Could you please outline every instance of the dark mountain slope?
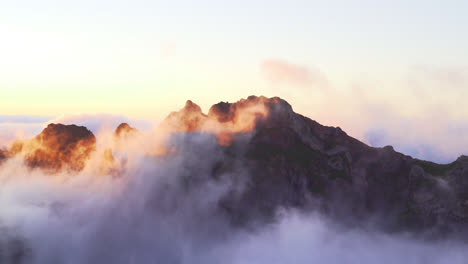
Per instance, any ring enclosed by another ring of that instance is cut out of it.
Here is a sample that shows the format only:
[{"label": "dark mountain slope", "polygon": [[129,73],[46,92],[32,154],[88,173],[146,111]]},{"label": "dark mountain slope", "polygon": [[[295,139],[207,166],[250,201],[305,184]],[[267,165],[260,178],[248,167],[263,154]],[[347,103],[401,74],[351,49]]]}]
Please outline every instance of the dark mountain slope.
[{"label": "dark mountain slope", "polygon": [[[341,219],[353,223],[372,218],[376,225],[388,230],[428,230],[446,233],[450,231],[465,230],[468,226],[468,158],[463,156],[450,164],[437,164],[412,158],[397,152],[390,146],[382,148],[373,148],[349,136],[339,128],[323,126],[312,120],[295,113],[287,102],[279,98],[250,97],[235,104],[219,103],[210,109],[208,116],[216,119],[221,122],[230,122],[233,118],[233,113],[246,104],[262,104],[269,110],[265,119],[258,118],[250,139],[246,142],[242,140],[229,146],[226,151],[239,145],[245,150],[241,156],[252,172],[248,187],[244,194],[237,200],[226,198],[222,204],[238,221],[248,220],[250,214],[270,217],[280,207],[291,207],[300,208],[313,207]],[[226,160],[224,166],[229,167],[230,160]]]}]

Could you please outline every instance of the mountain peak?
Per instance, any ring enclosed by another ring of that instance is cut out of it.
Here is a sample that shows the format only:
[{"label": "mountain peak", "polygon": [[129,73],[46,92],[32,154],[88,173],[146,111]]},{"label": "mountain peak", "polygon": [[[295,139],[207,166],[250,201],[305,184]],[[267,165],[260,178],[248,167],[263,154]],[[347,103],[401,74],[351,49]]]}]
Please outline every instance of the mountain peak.
[{"label": "mountain peak", "polygon": [[121,123],[116,129],[114,133],[114,135],[118,137],[124,135],[132,134],[133,133],[138,132],[138,130],[137,129],[132,127],[127,123]]},{"label": "mountain peak", "polygon": [[468,163],[468,156],[464,155],[462,155],[458,157],[456,161],[459,162]]},{"label": "mountain peak", "polygon": [[85,127],[81,126],[71,125],[55,124],[51,123],[38,135],[34,139],[15,142],[11,151],[11,155],[15,155],[21,152],[24,156],[25,162],[29,167],[46,169],[52,172],[56,172],[62,169],[69,169],[75,171],[79,171],[83,169],[92,152],[95,150],[96,139],[92,132]]},{"label": "mountain peak", "polygon": [[201,113],[202,111],[199,105],[196,104],[190,100],[187,100],[183,109],[184,111],[195,112]]},{"label": "mountain peak", "polygon": [[[455,228],[461,225],[468,233],[468,207],[465,202],[468,197],[468,183],[466,179],[468,168],[468,156],[462,156],[448,165],[418,160],[395,151],[392,146],[373,148],[347,135],[341,128],[324,126],[315,121],[294,112],[290,104],[279,97],[250,96],[233,103],[219,102],[211,107],[206,116],[198,105],[188,100],[183,108],[170,114],[161,124],[163,133],[204,133],[216,136],[218,145],[211,146],[222,156],[213,169],[213,174],[233,170],[233,164],[247,164],[249,186],[238,200],[228,196],[223,202],[224,208],[237,219],[247,219],[262,214],[266,217],[273,215],[278,208],[304,208],[307,200],[317,198],[326,209],[327,213],[339,219],[343,217],[362,220],[370,216],[381,216],[388,228],[405,228],[413,230],[427,230],[431,228]],[[19,142],[6,153],[0,152],[0,161],[17,153],[23,153],[25,162],[30,167],[47,169],[54,172],[66,168],[77,171],[83,169],[90,154],[95,148],[96,138],[87,128],[74,125],[49,124],[39,135],[29,141]],[[129,124],[121,123],[114,133],[120,134],[135,130]],[[104,156],[113,164],[112,151],[106,151]],[[201,140],[202,144],[211,144],[215,142]],[[126,138],[122,137],[119,143],[125,143]],[[190,175],[198,173],[195,167]],[[181,144],[191,144],[189,140]]]}]

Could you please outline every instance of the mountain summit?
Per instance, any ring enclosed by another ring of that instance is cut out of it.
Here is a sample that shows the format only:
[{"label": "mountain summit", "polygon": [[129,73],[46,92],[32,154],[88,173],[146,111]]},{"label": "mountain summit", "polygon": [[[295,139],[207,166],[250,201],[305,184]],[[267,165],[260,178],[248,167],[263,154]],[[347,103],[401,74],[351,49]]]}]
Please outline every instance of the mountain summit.
[{"label": "mountain summit", "polygon": [[[302,210],[318,210],[343,223],[368,223],[372,218],[372,224],[388,231],[402,230],[421,231],[430,231],[435,234],[462,233],[468,231],[468,158],[464,156],[449,164],[440,164],[416,159],[395,151],[391,146],[380,148],[371,147],[349,136],[341,128],[324,126],[308,118],[294,112],[290,104],[279,97],[270,98],[252,96],[234,103],[221,102],[212,106],[205,115],[198,105],[189,100],[180,111],[171,113],[161,124],[159,129],[187,137],[206,134],[216,137],[218,144],[215,151],[219,156],[210,166],[210,175],[200,176],[195,165],[186,170],[186,181],[193,189],[203,177],[216,180],[241,169],[246,171],[245,185],[241,192],[234,190],[228,191],[216,206],[219,211],[230,219],[233,225],[243,226],[260,219],[270,221],[280,208],[294,208]],[[69,168],[79,171],[83,168],[88,157],[95,147],[95,136],[84,127],[51,124],[33,140],[39,147],[25,154],[25,161],[28,166],[58,170],[66,164]],[[182,149],[191,149],[186,145],[194,144],[198,155],[209,155],[199,143],[186,140]],[[127,124],[121,124],[114,134],[131,133],[136,131]],[[0,160],[4,160],[18,152],[12,150],[0,153]]]},{"label": "mountain summit", "polygon": [[[239,223],[249,220],[252,215],[270,217],[280,207],[304,208],[310,206],[310,200],[315,200],[318,209],[332,215],[336,218],[355,223],[373,217],[375,225],[388,230],[430,230],[436,233],[468,229],[468,161],[465,155],[450,164],[440,164],[416,159],[395,151],[391,146],[380,148],[371,147],[349,136],[338,127],[324,126],[308,118],[294,112],[289,103],[277,97],[271,98],[250,96],[246,99],[233,103],[222,102],[214,105],[210,108],[208,115],[204,115],[198,107],[189,107],[197,111],[187,111],[187,106],[182,110],[171,115],[180,127],[191,127],[182,131],[207,131],[203,124],[211,122],[221,127],[228,127],[242,124],[243,129],[227,131],[232,135],[229,144],[225,144],[225,152],[233,152],[233,149],[243,149],[242,154],[223,160],[218,164],[214,173],[229,171],[238,158],[244,160],[251,172],[248,187],[239,199],[226,198],[221,205],[230,212]],[[235,142],[238,133],[248,133],[251,137],[246,141]],[[242,112],[247,110],[248,114],[242,117]],[[196,123],[196,126],[186,125]]]}]

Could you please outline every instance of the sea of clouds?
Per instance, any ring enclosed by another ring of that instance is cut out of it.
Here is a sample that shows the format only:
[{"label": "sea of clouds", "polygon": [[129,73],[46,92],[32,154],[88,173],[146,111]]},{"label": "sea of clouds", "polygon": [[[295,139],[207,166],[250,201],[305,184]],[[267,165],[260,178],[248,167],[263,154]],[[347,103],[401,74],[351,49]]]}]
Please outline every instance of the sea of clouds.
[{"label": "sea of clouds", "polygon": [[[27,168],[20,157],[9,159],[0,168],[0,263],[38,263],[42,264],[65,263],[283,263],[465,263],[468,258],[468,245],[452,240],[424,241],[407,234],[386,234],[379,231],[347,228],[335,224],[338,219],[330,219],[316,212],[305,212],[284,208],[278,210],[276,221],[267,223],[260,221],[246,228],[232,225],[228,215],[219,210],[218,204],[225,195],[240,195],[251,173],[240,163],[232,170],[215,179],[210,176],[214,165],[226,157],[214,136],[199,134],[180,134],[168,139],[149,133],[113,150],[118,170],[101,170],[101,151],[109,146],[109,133],[97,133],[98,142],[102,142],[85,169],[78,173],[64,171],[51,175],[41,170]],[[172,148],[171,155],[151,155],[141,151],[162,142]]]}]

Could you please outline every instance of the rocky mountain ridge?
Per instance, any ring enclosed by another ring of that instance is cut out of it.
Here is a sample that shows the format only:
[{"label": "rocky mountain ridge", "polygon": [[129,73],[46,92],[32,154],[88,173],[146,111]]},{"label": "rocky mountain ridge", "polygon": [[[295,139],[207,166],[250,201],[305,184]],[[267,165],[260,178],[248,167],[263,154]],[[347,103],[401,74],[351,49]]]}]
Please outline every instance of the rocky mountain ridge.
[{"label": "rocky mountain ridge", "polygon": [[[203,114],[199,106],[189,100],[181,111],[171,113],[159,127],[174,133],[198,133],[215,134],[219,144],[219,151],[224,155],[213,166],[210,177],[215,180],[236,169],[233,164],[241,164],[250,172],[246,187],[240,195],[225,195],[218,205],[219,209],[229,217],[234,225],[246,225],[254,219],[272,219],[279,208],[292,208],[318,210],[344,222],[363,223],[372,219],[372,224],[389,231],[402,230],[420,231],[442,234],[462,233],[468,231],[468,156],[462,156],[450,164],[440,164],[416,159],[395,151],[391,146],[380,148],[371,147],[349,136],[338,127],[327,127],[294,112],[290,104],[277,97],[271,98],[251,96],[234,103],[221,102],[212,106],[207,114]],[[59,170],[66,167],[78,171],[83,168],[91,152],[95,150],[96,139],[87,128],[51,124],[33,140],[40,146],[24,156],[27,166]],[[0,152],[0,162],[24,150],[18,146],[14,146],[8,152]],[[132,133],[136,131],[127,124],[122,124],[116,129],[115,135]]]}]

